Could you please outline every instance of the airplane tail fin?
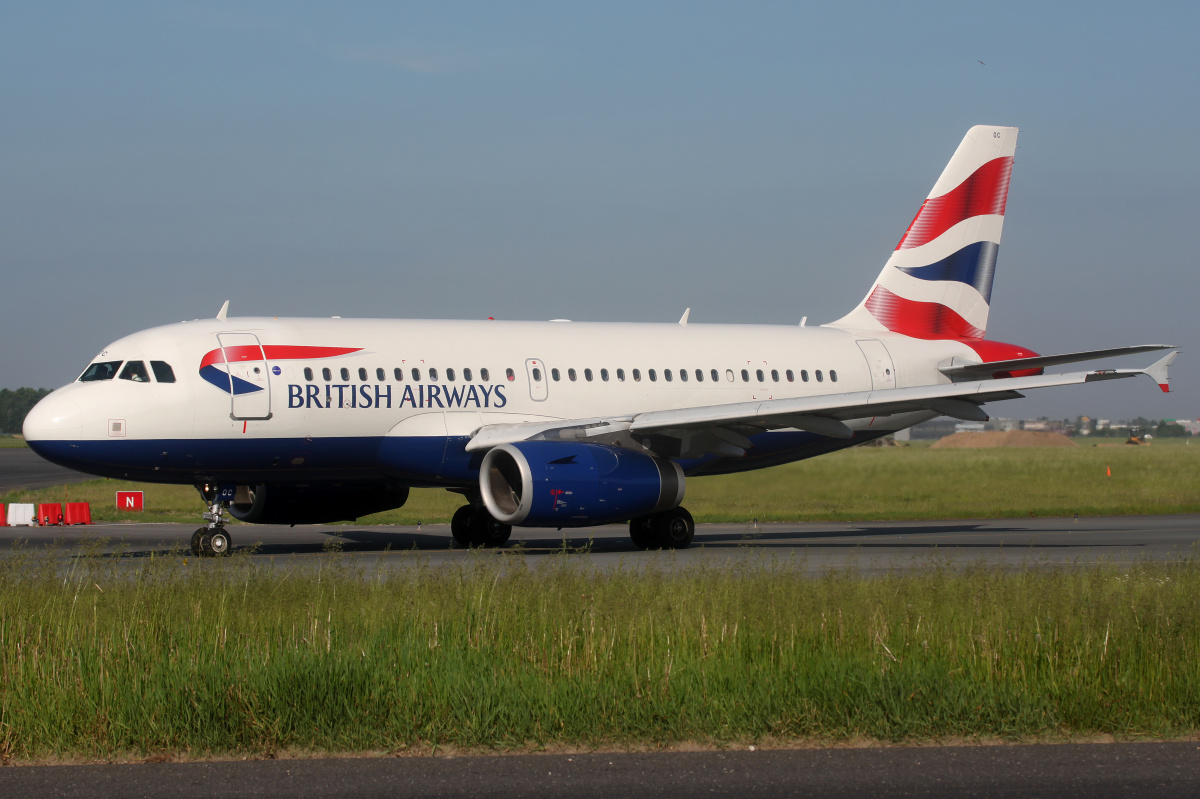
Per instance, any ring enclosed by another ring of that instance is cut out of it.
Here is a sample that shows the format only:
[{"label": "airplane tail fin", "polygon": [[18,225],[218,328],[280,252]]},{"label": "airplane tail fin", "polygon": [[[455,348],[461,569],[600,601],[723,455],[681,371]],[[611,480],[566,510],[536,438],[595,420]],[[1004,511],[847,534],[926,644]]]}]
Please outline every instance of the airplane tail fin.
[{"label": "airplane tail fin", "polygon": [[967,338],[976,340],[985,336],[996,257],[1001,235],[1018,128],[975,125],[967,133],[898,244],[866,297],[854,310],[829,326],[872,332],[888,331],[921,339]]}]

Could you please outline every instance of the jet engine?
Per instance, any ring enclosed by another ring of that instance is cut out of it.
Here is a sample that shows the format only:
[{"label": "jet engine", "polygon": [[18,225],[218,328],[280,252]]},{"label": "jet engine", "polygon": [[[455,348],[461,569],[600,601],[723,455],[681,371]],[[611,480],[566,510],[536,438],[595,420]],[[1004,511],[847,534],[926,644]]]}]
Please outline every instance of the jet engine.
[{"label": "jet engine", "polygon": [[410,492],[407,486],[376,483],[311,483],[307,484],[260,484],[252,486],[239,486],[229,509],[232,516],[243,522],[267,524],[321,524],[339,521],[352,521],[363,516],[404,506]]},{"label": "jet engine", "polygon": [[530,441],[496,446],[487,452],[481,464],[480,487],[484,502],[493,518],[504,524],[537,527],[579,527],[623,521],[676,507],[682,502],[686,481],[681,468],[673,462],[639,452],[595,444],[549,441]]}]

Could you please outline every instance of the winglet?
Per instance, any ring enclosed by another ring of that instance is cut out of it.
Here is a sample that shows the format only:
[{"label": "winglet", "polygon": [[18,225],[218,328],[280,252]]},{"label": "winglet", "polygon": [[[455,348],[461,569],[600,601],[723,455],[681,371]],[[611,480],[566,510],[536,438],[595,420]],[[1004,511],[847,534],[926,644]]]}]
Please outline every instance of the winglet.
[{"label": "winglet", "polygon": [[229,306],[229,300],[226,300],[216,316],[216,319],[220,321],[225,321],[227,314]]},{"label": "winglet", "polygon": [[1165,393],[1170,391],[1168,369],[1181,351],[1175,350],[1167,355],[1144,370],[1144,373],[1150,376],[1159,386],[1161,390]]},{"label": "winglet", "polygon": [[685,310],[678,323],[681,326],[687,327],[688,319],[690,312],[690,307],[685,309]]}]

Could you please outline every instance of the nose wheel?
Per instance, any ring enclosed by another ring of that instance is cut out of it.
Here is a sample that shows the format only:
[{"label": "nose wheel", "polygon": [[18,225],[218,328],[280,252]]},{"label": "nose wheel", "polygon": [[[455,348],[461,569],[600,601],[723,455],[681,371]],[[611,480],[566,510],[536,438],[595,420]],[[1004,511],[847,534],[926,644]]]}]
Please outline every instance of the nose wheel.
[{"label": "nose wheel", "polygon": [[216,488],[207,486],[197,486],[209,509],[202,517],[208,522],[207,526],[196,529],[192,535],[190,545],[193,555],[197,557],[220,557],[228,555],[232,548],[232,538],[225,528],[223,516],[228,503],[221,500],[220,495]]}]

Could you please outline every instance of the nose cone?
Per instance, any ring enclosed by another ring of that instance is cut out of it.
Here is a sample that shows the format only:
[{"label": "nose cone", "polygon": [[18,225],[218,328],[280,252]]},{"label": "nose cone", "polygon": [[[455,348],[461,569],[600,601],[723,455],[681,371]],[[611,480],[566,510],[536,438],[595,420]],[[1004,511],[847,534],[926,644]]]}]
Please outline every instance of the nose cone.
[{"label": "nose cone", "polygon": [[37,451],[36,442],[62,440],[78,440],[81,436],[82,408],[69,398],[54,392],[40,401],[27,415],[23,424],[23,435],[32,448]]}]

